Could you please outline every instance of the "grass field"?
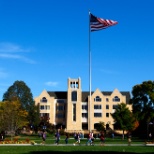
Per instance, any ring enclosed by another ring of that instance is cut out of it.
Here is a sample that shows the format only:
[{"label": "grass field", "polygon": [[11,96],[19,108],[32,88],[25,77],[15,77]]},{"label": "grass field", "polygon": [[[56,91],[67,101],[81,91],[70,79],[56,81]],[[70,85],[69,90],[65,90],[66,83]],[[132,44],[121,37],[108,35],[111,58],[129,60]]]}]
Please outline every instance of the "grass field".
[{"label": "grass field", "polygon": [[101,153],[105,153],[109,154],[112,153],[117,154],[117,153],[138,154],[142,153],[146,154],[153,154],[154,152],[154,147],[150,147],[140,146],[142,147],[136,146],[48,146],[42,145],[44,146],[4,146],[0,147],[0,153],[3,154],[38,154],[39,153],[43,154],[59,153],[70,153],[68,152],[77,153],[85,152],[92,153],[96,153],[94,154]]},{"label": "grass field", "polygon": [[142,153],[153,154],[154,152],[154,146],[149,146],[149,147],[144,145],[145,141],[137,138],[132,138],[132,142],[130,147],[129,145],[128,147],[127,138],[123,140],[119,137],[114,138],[116,139],[106,138],[106,140],[104,146],[100,146],[100,142],[99,139],[96,139],[95,142],[95,146],[86,146],[87,139],[82,139],[81,141],[81,145],[77,145],[73,146],[73,143],[76,141],[72,138],[70,138],[68,144],[69,145],[66,145],[64,140],[65,136],[61,136],[61,138],[59,144],[60,145],[55,145],[55,139],[53,135],[48,135],[46,141],[45,145],[41,145],[40,143],[42,142],[42,138],[39,137],[35,135],[33,136],[21,136],[20,135],[19,140],[23,140],[30,139],[31,141],[35,141],[36,145],[18,145],[16,144],[12,146],[6,144],[4,145],[0,144],[0,154],[35,154],[42,153],[40,154],[63,153],[70,153],[70,152],[74,153],[78,153],[85,152],[98,154],[96,153],[105,153],[109,154],[111,153],[118,154],[116,153],[135,154],[135,153],[138,154]]}]

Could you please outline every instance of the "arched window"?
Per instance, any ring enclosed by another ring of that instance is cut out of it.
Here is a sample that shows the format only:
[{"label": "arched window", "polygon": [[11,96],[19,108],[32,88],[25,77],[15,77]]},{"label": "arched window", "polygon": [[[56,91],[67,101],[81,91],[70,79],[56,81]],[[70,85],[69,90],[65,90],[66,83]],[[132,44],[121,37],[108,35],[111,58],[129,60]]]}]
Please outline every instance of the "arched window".
[{"label": "arched window", "polygon": [[46,97],[43,97],[41,101],[42,102],[47,102],[47,101]]},{"label": "arched window", "polygon": [[113,102],[120,102],[120,98],[117,96],[116,96],[113,98]]},{"label": "arched window", "polygon": [[72,93],[72,101],[77,101],[77,93],[78,92],[74,91]]},{"label": "arched window", "polygon": [[94,99],[95,102],[101,102],[101,98],[98,96],[97,95]]}]

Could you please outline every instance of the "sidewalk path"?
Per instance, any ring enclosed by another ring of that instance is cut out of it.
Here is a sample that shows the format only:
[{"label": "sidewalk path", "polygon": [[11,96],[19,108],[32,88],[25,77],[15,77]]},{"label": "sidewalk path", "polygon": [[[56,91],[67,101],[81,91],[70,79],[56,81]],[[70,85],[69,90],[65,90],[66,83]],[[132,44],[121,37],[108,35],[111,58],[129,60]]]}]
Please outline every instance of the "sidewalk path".
[{"label": "sidewalk path", "polygon": [[[34,144],[36,145],[28,144],[0,144],[0,146],[74,146],[73,144],[57,144],[59,145],[53,144]],[[104,144],[103,146],[146,146],[145,144],[130,144],[132,145],[124,144]],[[102,145],[99,144],[91,145],[82,144],[78,145],[76,144],[75,146],[102,146]]]}]

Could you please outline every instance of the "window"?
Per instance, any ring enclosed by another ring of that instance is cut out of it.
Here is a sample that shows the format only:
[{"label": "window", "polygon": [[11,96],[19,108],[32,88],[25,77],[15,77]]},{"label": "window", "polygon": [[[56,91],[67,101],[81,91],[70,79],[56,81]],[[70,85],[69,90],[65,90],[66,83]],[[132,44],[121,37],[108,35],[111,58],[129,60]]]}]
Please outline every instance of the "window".
[{"label": "window", "polygon": [[60,99],[59,100],[58,98],[57,103],[64,103],[64,100]]},{"label": "window", "polygon": [[76,104],[73,104],[73,121],[76,121]]},{"label": "window", "polygon": [[41,100],[41,102],[46,103],[47,101],[47,100],[44,96]]},{"label": "window", "polygon": [[74,91],[72,93],[72,101],[77,101],[77,93],[78,92]]},{"label": "window", "polygon": [[50,119],[49,116],[50,116],[49,113],[40,113],[40,116],[45,118],[49,120]]},{"label": "window", "polygon": [[58,113],[57,115],[56,113],[56,118],[60,118],[58,119],[62,118],[65,118],[65,115],[62,113]]},{"label": "window", "polygon": [[97,95],[94,99],[95,102],[101,102],[101,98],[98,96]]},{"label": "window", "polygon": [[106,98],[106,102],[109,102],[109,98]]},{"label": "window", "polygon": [[88,113],[82,113],[82,118],[87,118],[88,117]]},{"label": "window", "polygon": [[41,110],[44,110],[44,106],[42,104],[40,107]]},{"label": "window", "polygon": [[109,117],[109,113],[106,113],[106,117]]},{"label": "window", "polygon": [[70,87],[73,88],[79,88],[79,85],[77,81],[76,82],[74,81],[75,82],[70,82]]},{"label": "window", "polygon": [[106,105],[106,109],[109,109],[109,105]]},{"label": "window", "polygon": [[94,105],[94,109],[101,109],[102,108],[101,105]]},{"label": "window", "polygon": [[120,98],[117,96],[116,96],[113,98],[113,102],[120,102]]},{"label": "window", "polygon": [[102,117],[102,113],[94,113],[94,117]]},{"label": "window", "polygon": [[48,105],[43,106],[45,105],[41,105],[40,108],[42,110],[50,110],[50,106]]},{"label": "window", "polygon": [[82,105],[82,110],[88,110],[88,106],[86,105]]},{"label": "window", "polygon": [[119,105],[113,105],[113,109],[116,109],[118,106]]},{"label": "window", "polygon": [[57,110],[59,111],[63,111],[64,110],[64,106],[60,105],[61,106],[57,106]]},{"label": "window", "polygon": [[50,106],[48,105],[46,105],[45,108],[46,110],[50,110]]}]

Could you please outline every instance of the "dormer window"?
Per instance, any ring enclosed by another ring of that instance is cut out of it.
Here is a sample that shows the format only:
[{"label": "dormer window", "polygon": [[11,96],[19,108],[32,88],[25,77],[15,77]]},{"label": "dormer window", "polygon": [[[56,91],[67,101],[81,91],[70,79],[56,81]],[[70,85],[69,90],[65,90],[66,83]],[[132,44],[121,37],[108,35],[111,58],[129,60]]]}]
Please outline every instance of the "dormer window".
[{"label": "dormer window", "polygon": [[43,97],[41,101],[41,102],[46,103],[47,101],[46,97]]},{"label": "dormer window", "polygon": [[101,98],[98,96],[97,95],[94,99],[95,102],[101,102]]},{"label": "dormer window", "polygon": [[113,102],[120,102],[120,98],[117,96],[116,96],[113,98]]}]

